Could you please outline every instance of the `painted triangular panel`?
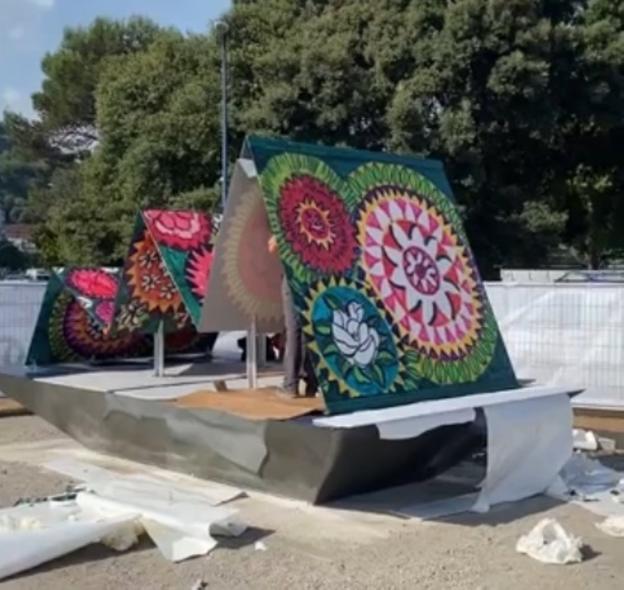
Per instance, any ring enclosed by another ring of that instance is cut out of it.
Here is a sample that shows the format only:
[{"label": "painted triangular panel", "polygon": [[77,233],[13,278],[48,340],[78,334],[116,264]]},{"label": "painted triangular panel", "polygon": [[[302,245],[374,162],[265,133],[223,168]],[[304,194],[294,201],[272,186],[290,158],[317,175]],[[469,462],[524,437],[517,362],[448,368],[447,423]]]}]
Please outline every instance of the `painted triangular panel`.
[{"label": "painted triangular panel", "polygon": [[341,412],[515,388],[518,384],[472,255],[464,228],[440,162],[381,153],[324,147],[250,137],[244,150],[254,161],[272,234],[277,238],[280,255],[302,324],[308,337],[307,345],[329,412]]}]

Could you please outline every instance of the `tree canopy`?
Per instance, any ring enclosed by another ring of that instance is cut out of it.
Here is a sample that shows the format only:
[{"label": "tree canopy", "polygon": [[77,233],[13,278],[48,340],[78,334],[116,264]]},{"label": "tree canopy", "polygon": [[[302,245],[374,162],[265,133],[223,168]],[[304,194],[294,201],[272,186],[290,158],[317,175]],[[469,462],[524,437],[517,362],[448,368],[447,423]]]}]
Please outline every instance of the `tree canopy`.
[{"label": "tree canopy", "polygon": [[28,219],[27,203],[29,190],[38,183],[45,174],[46,170],[45,164],[38,159],[34,159],[20,152],[16,147],[10,133],[11,118],[9,116],[7,121],[0,121],[0,226],[4,223],[22,222]]},{"label": "tree canopy", "polygon": [[[616,256],[624,244],[624,178],[619,150],[624,138],[624,1],[618,0],[336,0],[235,0],[225,18],[229,25],[231,140],[233,160],[246,133],[256,132],[330,144],[425,155],[443,160],[467,224],[469,235],[484,274],[492,277],[499,265],[546,265],[563,252],[595,267]],[[141,19],[119,22],[97,19],[89,28],[68,30],[59,49],[43,58],[43,89],[33,97],[42,122],[23,127],[20,144],[52,146],[45,159],[55,171],[44,188],[30,189],[40,222],[39,243],[48,262],[112,263],[121,259],[136,209],[142,206],[185,204],[209,209],[217,196],[219,177],[219,57],[214,34],[184,35]],[[96,149],[81,150],[92,137]]]}]

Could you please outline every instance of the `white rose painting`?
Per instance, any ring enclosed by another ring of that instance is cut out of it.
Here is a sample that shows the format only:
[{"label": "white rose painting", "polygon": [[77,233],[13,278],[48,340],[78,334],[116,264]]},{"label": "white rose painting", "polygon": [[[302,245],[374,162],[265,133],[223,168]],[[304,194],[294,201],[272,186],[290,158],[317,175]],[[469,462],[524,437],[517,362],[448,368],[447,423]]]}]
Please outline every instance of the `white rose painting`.
[{"label": "white rose painting", "polygon": [[350,302],[347,307],[347,312],[339,309],[333,312],[332,325],[332,335],[334,342],[340,351],[349,362],[361,368],[365,368],[375,361],[380,342],[380,338],[378,332],[364,321],[364,307],[356,302]]}]

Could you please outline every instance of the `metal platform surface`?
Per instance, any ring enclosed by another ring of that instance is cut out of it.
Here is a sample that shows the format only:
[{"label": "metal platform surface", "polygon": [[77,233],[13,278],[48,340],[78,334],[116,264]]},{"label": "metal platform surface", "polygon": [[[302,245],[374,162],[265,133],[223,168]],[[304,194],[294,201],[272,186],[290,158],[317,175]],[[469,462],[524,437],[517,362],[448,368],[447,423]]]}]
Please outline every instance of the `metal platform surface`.
[{"label": "metal platform surface", "polygon": [[[289,420],[252,420],[214,409],[184,407],[150,396],[149,390],[180,386],[197,392],[217,377],[211,376],[167,386],[159,382],[140,387],[141,369],[132,370],[100,367],[95,370],[30,374],[25,370],[0,371],[0,390],[84,445],[97,451],[205,478],[319,503],[351,495],[425,479],[451,466],[485,443],[484,426],[476,423],[441,426],[414,438],[401,440],[381,440],[377,427],[368,425],[351,428],[319,428],[307,416]],[[475,485],[483,478],[483,470],[477,470]],[[177,383],[177,379],[168,376],[162,378]]]}]

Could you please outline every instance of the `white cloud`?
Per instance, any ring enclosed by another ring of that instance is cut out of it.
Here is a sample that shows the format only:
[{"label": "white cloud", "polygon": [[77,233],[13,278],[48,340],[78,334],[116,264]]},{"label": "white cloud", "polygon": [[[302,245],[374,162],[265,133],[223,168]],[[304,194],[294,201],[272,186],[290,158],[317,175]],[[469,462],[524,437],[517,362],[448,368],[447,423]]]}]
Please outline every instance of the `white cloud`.
[{"label": "white cloud", "polygon": [[13,40],[19,40],[23,38],[25,34],[25,28],[20,25],[16,25],[10,29],[8,33],[8,37]]},{"label": "white cloud", "polygon": [[55,3],[55,0],[29,0],[30,3],[42,8],[48,9],[53,7]]},{"label": "white cloud", "polygon": [[30,96],[21,92],[17,89],[13,87],[7,86],[0,93],[0,114],[6,110],[19,113],[31,119],[37,116],[33,109]]},{"label": "white cloud", "polygon": [[13,108],[15,106],[19,103],[22,97],[21,93],[13,87],[8,87],[3,90],[1,97],[2,102],[5,107]]}]

